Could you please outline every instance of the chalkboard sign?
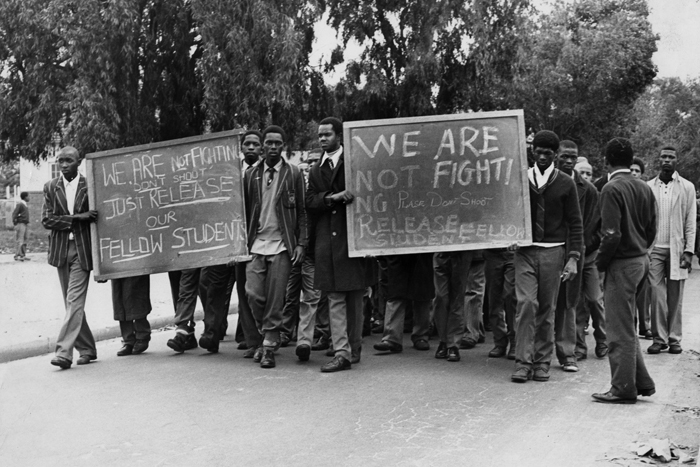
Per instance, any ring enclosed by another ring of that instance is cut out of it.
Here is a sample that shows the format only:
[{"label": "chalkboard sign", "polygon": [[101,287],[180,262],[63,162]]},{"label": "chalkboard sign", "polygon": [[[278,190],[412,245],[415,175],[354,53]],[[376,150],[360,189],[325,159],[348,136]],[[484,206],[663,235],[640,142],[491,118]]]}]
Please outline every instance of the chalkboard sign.
[{"label": "chalkboard sign", "polygon": [[502,247],[517,242],[523,245],[532,243],[523,110],[406,118],[344,123],[344,139],[346,187],[355,195],[355,200],[347,208],[349,255],[354,257],[362,256],[462,250]]},{"label": "chalkboard sign", "polygon": [[96,279],[110,279],[222,264],[236,257],[247,255],[247,249],[239,141],[243,131],[235,130],[188,138],[94,153],[87,155],[87,176],[90,207],[98,210],[98,221],[92,225],[92,252]]}]

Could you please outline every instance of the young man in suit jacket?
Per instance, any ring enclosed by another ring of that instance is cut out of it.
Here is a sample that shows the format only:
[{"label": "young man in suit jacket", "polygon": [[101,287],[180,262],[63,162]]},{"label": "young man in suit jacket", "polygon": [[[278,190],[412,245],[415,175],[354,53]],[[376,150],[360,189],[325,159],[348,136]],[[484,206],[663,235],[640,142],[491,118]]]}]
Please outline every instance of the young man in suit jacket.
[{"label": "young man in suit jacket", "polygon": [[78,173],[78,168],[83,159],[75,148],[67,146],[58,153],[57,161],[61,171],[60,176],[46,183],[44,187],[44,202],[42,212],[42,223],[45,228],[50,230],[49,253],[48,263],[57,268],[66,307],[66,315],[57,339],[55,358],[50,363],[63,369],[71,368],[74,346],[79,352],[78,365],[86,364],[97,358],[95,341],[86,320],[84,307],[92,264],[90,231],[89,224],[97,219],[97,211],[89,209],[86,179]]},{"label": "young man in suit jacket", "polygon": [[251,309],[260,333],[260,342],[253,360],[260,363],[262,368],[275,368],[274,350],[280,346],[280,333],[283,328],[283,311],[289,274],[292,266],[303,262],[308,239],[306,213],[304,205],[305,190],[304,177],[296,166],[288,164],[282,157],[286,133],[279,126],[270,126],[263,131],[264,162],[245,173],[244,183],[246,218],[248,222],[248,246],[253,259],[247,264],[245,289]]}]

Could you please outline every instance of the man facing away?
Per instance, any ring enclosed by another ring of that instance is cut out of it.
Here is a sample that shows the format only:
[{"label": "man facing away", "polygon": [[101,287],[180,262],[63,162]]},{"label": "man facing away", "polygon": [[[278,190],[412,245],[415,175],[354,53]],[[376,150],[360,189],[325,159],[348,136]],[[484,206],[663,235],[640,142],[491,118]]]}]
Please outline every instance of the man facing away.
[{"label": "man facing away", "polygon": [[305,188],[304,177],[297,167],[287,163],[282,157],[286,134],[279,126],[268,126],[263,133],[264,162],[245,173],[244,182],[246,217],[248,221],[248,245],[253,259],[246,265],[246,293],[258,329],[263,339],[253,359],[263,368],[275,368],[274,351],[280,346],[280,333],[283,329],[283,311],[288,280],[291,268],[303,261],[308,240],[306,211],[304,206]]},{"label": "man facing away", "polygon": [[655,393],[655,385],[646,368],[635,331],[635,299],[649,268],[648,250],[656,237],[656,208],[653,191],[644,182],[632,176],[629,169],[633,159],[633,150],[630,142],[623,138],[614,138],[605,147],[605,157],[609,166],[610,178],[601,191],[601,207],[602,237],[596,264],[599,270],[605,272],[604,295],[611,376],[611,388],[606,393],[596,393],[592,395],[596,402],[634,404],[638,395],[649,396]]},{"label": "man facing away", "polygon": [[89,209],[86,179],[78,173],[78,168],[83,159],[74,147],[66,146],[58,153],[57,160],[62,175],[44,184],[44,202],[42,212],[42,225],[50,231],[48,263],[57,268],[64,299],[66,314],[57,339],[55,356],[50,363],[63,369],[71,368],[74,346],[79,352],[78,365],[88,364],[97,358],[95,341],[87,322],[84,308],[92,264],[90,231],[89,224],[97,219],[98,211]]},{"label": "man facing away", "polygon": [[314,288],[327,292],[334,358],[320,368],[322,372],[335,372],[350,369],[353,363],[359,363],[361,355],[363,316],[363,297],[367,286],[371,284],[371,264],[366,258],[350,258],[348,253],[346,205],[352,203],[354,196],[350,190],[346,189],[342,140],[342,123],[337,118],[327,117],[320,122],[318,130],[319,142],[324,154],[319,164],[314,164],[310,171],[306,203],[309,214],[314,216],[315,267]]},{"label": "man facing away", "polygon": [[16,252],[14,256],[14,261],[25,261],[31,259],[26,256],[26,248],[29,219],[29,212],[28,208],[29,194],[26,192],[20,192],[20,199],[15,208],[12,215],[12,220],[16,233],[16,244],[17,242]]},{"label": "man facing away", "polygon": [[531,379],[542,382],[549,380],[549,371],[554,345],[554,317],[560,283],[574,279],[577,273],[577,264],[583,248],[583,230],[576,186],[573,179],[556,169],[553,162],[559,147],[559,138],[552,131],[542,130],[536,134],[533,140],[534,167],[528,169],[531,217],[533,229],[533,245],[519,248],[517,244],[510,247],[517,250],[515,256],[516,295],[517,299],[516,330],[516,360],[515,371],[511,376],[511,381],[521,383]]},{"label": "man facing away", "polygon": [[661,170],[658,176],[647,182],[655,196],[658,208],[658,223],[657,236],[650,255],[649,278],[651,289],[651,325],[654,342],[647,350],[651,355],[667,349],[672,354],[681,354],[682,322],[682,303],[684,283],[690,269],[695,246],[697,205],[694,185],[679,175],[676,169],[678,159],[676,149],[670,145],[662,148],[659,157]]}]

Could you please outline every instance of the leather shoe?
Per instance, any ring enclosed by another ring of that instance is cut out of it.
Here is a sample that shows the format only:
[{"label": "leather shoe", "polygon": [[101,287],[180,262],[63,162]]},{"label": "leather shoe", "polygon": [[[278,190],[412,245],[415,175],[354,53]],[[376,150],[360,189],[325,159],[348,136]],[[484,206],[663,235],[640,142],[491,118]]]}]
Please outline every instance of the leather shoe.
[{"label": "leather shoe", "polygon": [[646,340],[652,340],[653,338],[653,334],[651,330],[647,330],[645,333],[645,336],[644,336]]},{"label": "leather shoe", "polygon": [[608,347],[606,343],[597,343],[595,347],[595,353],[596,357],[600,358],[604,358],[608,353]]},{"label": "leather shoe", "polygon": [[52,365],[60,367],[62,369],[68,369],[70,368],[72,364],[71,360],[66,359],[66,358],[58,356],[56,356],[50,362]]},{"label": "leather shoe", "polygon": [[414,342],[414,348],[417,350],[422,351],[426,351],[430,349],[430,347],[429,342],[425,339],[419,339]]},{"label": "leather shoe", "polygon": [[447,344],[444,342],[440,342],[435,354],[435,358],[438,359],[446,359],[447,357]]},{"label": "leather shoe", "polygon": [[534,368],[533,380],[536,381],[541,382],[545,382],[549,381],[550,377],[549,372],[549,368],[547,367],[542,366]]},{"label": "leather shoe", "polygon": [[237,346],[237,350],[247,350],[248,348],[246,342],[240,342]]},{"label": "leather shoe", "polygon": [[516,359],[515,352],[515,344],[513,343],[511,343],[508,350],[507,359],[510,360],[514,360]]},{"label": "leather shoe", "polygon": [[462,339],[459,344],[459,348],[462,349],[471,349],[475,347],[477,343],[474,341],[470,340]]},{"label": "leather shoe", "polygon": [[167,346],[176,352],[179,353],[196,348],[197,348],[198,344],[196,339],[192,333],[176,332],[175,336],[167,341]]},{"label": "leather shoe", "polygon": [[375,350],[382,352],[386,352],[397,353],[402,352],[403,349],[402,345],[398,344],[388,341],[381,341],[373,346]]},{"label": "leather shoe", "polygon": [[330,345],[328,349],[326,351],[325,355],[329,357],[331,357],[335,356],[335,351],[332,345]]},{"label": "leather shoe", "polygon": [[577,361],[587,360],[587,353],[575,352],[575,356]]},{"label": "leather shoe", "polygon": [[351,362],[343,356],[338,355],[334,357],[331,361],[325,364],[321,368],[321,372],[334,372],[351,369]]},{"label": "leather shoe", "polygon": [[133,354],[140,354],[144,352],[148,349],[149,345],[149,340],[141,339],[137,339],[134,344],[133,347]]},{"label": "leather shoe", "polygon": [[361,358],[362,346],[359,346],[357,349],[352,351],[351,354],[351,364],[357,364],[360,362]]},{"label": "leather shoe", "polygon": [[256,363],[260,363],[263,357],[263,348],[264,347],[260,346],[255,349],[253,357],[253,362]]},{"label": "leather shoe", "polygon": [[296,347],[296,355],[300,361],[308,361],[310,356],[311,351],[311,347],[307,344],[301,344]]},{"label": "leather shoe", "polygon": [[620,404],[634,404],[637,402],[636,398],[624,398],[614,395],[609,391],[605,393],[596,393],[592,394],[593,399],[597,402],[605,403]]},{"label": "leather shoe", "polygon": [[255,354],[257,350],[255,347],[251,347],[246,349],[243,355],[243,358],[254,358]]},{"label": "leather shoe", "polygon": [[117,356],[122,357],[120,356],[125,356],[132,355],[134,346],[130,344],[124,344],[121,349],[117,352]]},{"label": "leather shoe", "polygon": [[666,350],[668,347],[668,345],[664,344],[657,343],[653,343],[647,350],[648,354],[659,354],[662,350]]},{"label": "leather shoe", "polygon": [[211,353],[218,353],[219,347],[219,339],[212,336],[202,335],[199,340],[199,346],[205,349]]},{"label": "leather shoe", "polygon": [[682,349],[680,345],[681,344],[671,344],[668,352],[671,354],[678,354],[682,353]]},{"label": "leather shoe", "polygon": [[76,363],[78,365],[85,365],[91,363],[92,360],[96,360],[97,358],[96,356],[88,355],[81,355],[78,359]]},{"label": "leather shoe", "polygon": [[650,388],[648,389],[639,389],[637,390],[638,396],[649,397],[656,393],[655,388]]},{"label": "leather shoe", "polygon": [[284,333],[281,333],[280,336],[279,341],[280,347],[286,348],[289,344],[290,340],[290,336]]},{"label": "leather shoe", "polygon": [[496,346],[490,351],[489,352],[488,357],[493,358],[500,358],[506,355],[506,348],[501,346]]},{"label": "leather shoe", "polygon": [[263,348],[263,354],[262,358],[260,362],[260,368],[273,368],[276,366],[274,354],[274,350],[271,348]]},{"label": "leather shoe", "polygon": [[447,361],[452,362],[456,362],[460,361],[459,347],[454,346],[447,349]]},{"label": "leather shoe", "polygon": [[511,376],[511,382],[524,383],[529,380],[533,378],[533,373],[531,369],[527,367],[523,366],[522,367],[516,368],[516,370]]},{"label": "leather shoe", "polygon": [[320,338],[316,340],[316,341],[311,347],[312,352],[313,351],[319,351],[326,350],[330,347],[330,343],[327,339],[321,338]]}]

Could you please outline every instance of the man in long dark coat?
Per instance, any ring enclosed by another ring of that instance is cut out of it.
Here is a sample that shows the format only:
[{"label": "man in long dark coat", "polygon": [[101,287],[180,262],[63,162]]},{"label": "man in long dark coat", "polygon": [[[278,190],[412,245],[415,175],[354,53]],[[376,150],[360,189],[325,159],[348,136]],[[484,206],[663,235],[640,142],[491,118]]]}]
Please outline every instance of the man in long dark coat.
[{"label": "man in long dark coat", "polygon": [[152,309],[150,298],[150,275],[142,275],[111,280],[113,311],[115,320],[119,321],[123,344],[122,348],[117,352],[117,356],[124,356],[143,353],[149,346],[151,331],[147,316]]},{"label": "man in long dark coat", "polygon": [[342,141],[342,123],[336,118],[330,117],[321,121],[318,129],[319,141],[324,153],[319,163],[312,167],[309,176],[309,184],[306,197],[306,206],[309,213],[315,217],[315,253],[316,267],[314,281],[314,288],[327,292],[329,307],[332,340],[335,353],[334,358],[320,369],[324,372],[332,372],[350,369],[352,363],[359,363],[362,342],[363,298],[365,288],[372,280],[369,259],[348,257],[348,248],[346,218],[346,205],[352,203],[354,196],[346,187],[345,183]]}]

